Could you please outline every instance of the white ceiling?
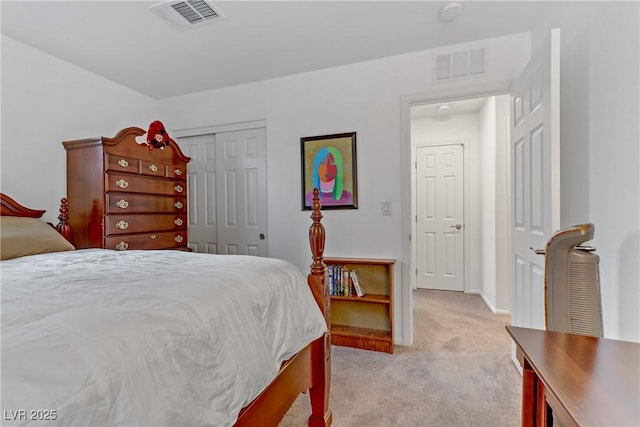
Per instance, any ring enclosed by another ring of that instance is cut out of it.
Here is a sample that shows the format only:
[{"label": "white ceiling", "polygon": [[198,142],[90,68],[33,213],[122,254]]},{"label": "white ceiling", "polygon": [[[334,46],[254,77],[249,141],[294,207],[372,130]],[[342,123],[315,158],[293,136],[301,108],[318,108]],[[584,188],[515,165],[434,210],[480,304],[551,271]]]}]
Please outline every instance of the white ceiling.
[{"label": "white ceiling", "polygon": [[439,20],[439,10],[445,1],[214,1],[226,18],[185,31],[176,31],[148,9],[159,1],[13,1],[1,0],[1,29],[3,34],[156,99],[230,86],[420,50],[532,30],[562,7],[575,7],[579,2],[466,1],[461,14],[449,23]]}]

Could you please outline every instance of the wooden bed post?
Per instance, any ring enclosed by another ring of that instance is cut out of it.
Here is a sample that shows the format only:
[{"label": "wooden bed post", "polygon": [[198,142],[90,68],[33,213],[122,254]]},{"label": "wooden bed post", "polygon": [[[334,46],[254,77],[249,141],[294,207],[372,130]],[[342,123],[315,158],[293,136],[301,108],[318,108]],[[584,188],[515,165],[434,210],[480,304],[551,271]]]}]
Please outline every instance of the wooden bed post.
[{"label": "wooden bed post", "polygon": [[323,259],[325,240],[325,229],[321,223],[322,215],[317,187],[313,192],[312,212],[311,217],[313,222],[309,230],[309,239],[313,260],[308,277],[308,282],[317,304],[324,315],[328,330],[324,335],[312,343],[312,385],[310,389],[311,413],[308,422],[309,427],[330,426],[332,422],[332,413],[329,407],[329,395],[331,375],[331,350],[330,327],[331,311],[326,268]]},{"label": "wooden bed post", "polygon": [[62,198],[61,200],[58,219],[60,220],[56,227],[57,231],[68,241],[70,242],[71,232],[71,228],[68,222],[69,217],[68,214],[68,202],[66,198]]}]

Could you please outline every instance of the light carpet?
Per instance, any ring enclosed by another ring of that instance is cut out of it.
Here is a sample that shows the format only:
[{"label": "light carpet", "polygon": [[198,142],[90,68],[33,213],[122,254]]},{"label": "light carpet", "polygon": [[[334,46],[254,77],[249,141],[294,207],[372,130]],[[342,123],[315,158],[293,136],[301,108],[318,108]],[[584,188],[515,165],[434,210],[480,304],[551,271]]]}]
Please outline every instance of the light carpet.
[{"label": "light carpet", "polygon": [[[332,347],[332,377],[330,403],[334,427],[353,427],[456,426],[520,426],[521,377],[510,358],[510,339],[505,329],[510,320],[509,316],[494,315],[478,295],[444,291],[416,290],[414,294],[414,344],[410,346],[396,346],[394,355],[336,346]],[[301,394],[278,427],[306,427],[309,413],[308,394]]]}]

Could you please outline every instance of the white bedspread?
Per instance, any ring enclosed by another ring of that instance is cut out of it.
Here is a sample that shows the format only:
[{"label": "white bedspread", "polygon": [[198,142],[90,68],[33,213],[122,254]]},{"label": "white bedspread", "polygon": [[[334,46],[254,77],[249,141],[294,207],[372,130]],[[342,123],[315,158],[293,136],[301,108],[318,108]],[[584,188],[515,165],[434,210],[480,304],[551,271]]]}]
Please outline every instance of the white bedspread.
[{"label": "white bedspread", "polygon": [[[113,251],[91,249],[31,256],[1,262],[1,340],[2,425],[127,426],[182,426],[201,425],[224,426],[233,424],[241,408],[257,396],[277,373],[282,362],[323,333],[326,325],[300,270],[285,261],[258,257],[197,254],[174,251]],[[55,420],[47,422],[33,419],[47,414],[39,411],[55,411]]]}]

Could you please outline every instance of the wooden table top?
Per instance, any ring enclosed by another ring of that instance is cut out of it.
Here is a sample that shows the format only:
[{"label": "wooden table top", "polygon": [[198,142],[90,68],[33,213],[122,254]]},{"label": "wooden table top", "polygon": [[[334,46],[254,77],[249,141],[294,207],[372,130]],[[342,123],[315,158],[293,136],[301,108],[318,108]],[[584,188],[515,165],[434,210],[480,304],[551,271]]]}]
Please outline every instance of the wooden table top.
[{"label": "wooden table top", "polygon": [[640,344],[636,343],[510,326],[505,327],[519,347],[535,372],[542,381],[548,394],[552,395],[563,408],[552,408],[563,411],[570,416],[578,426],[640,426]]}]

